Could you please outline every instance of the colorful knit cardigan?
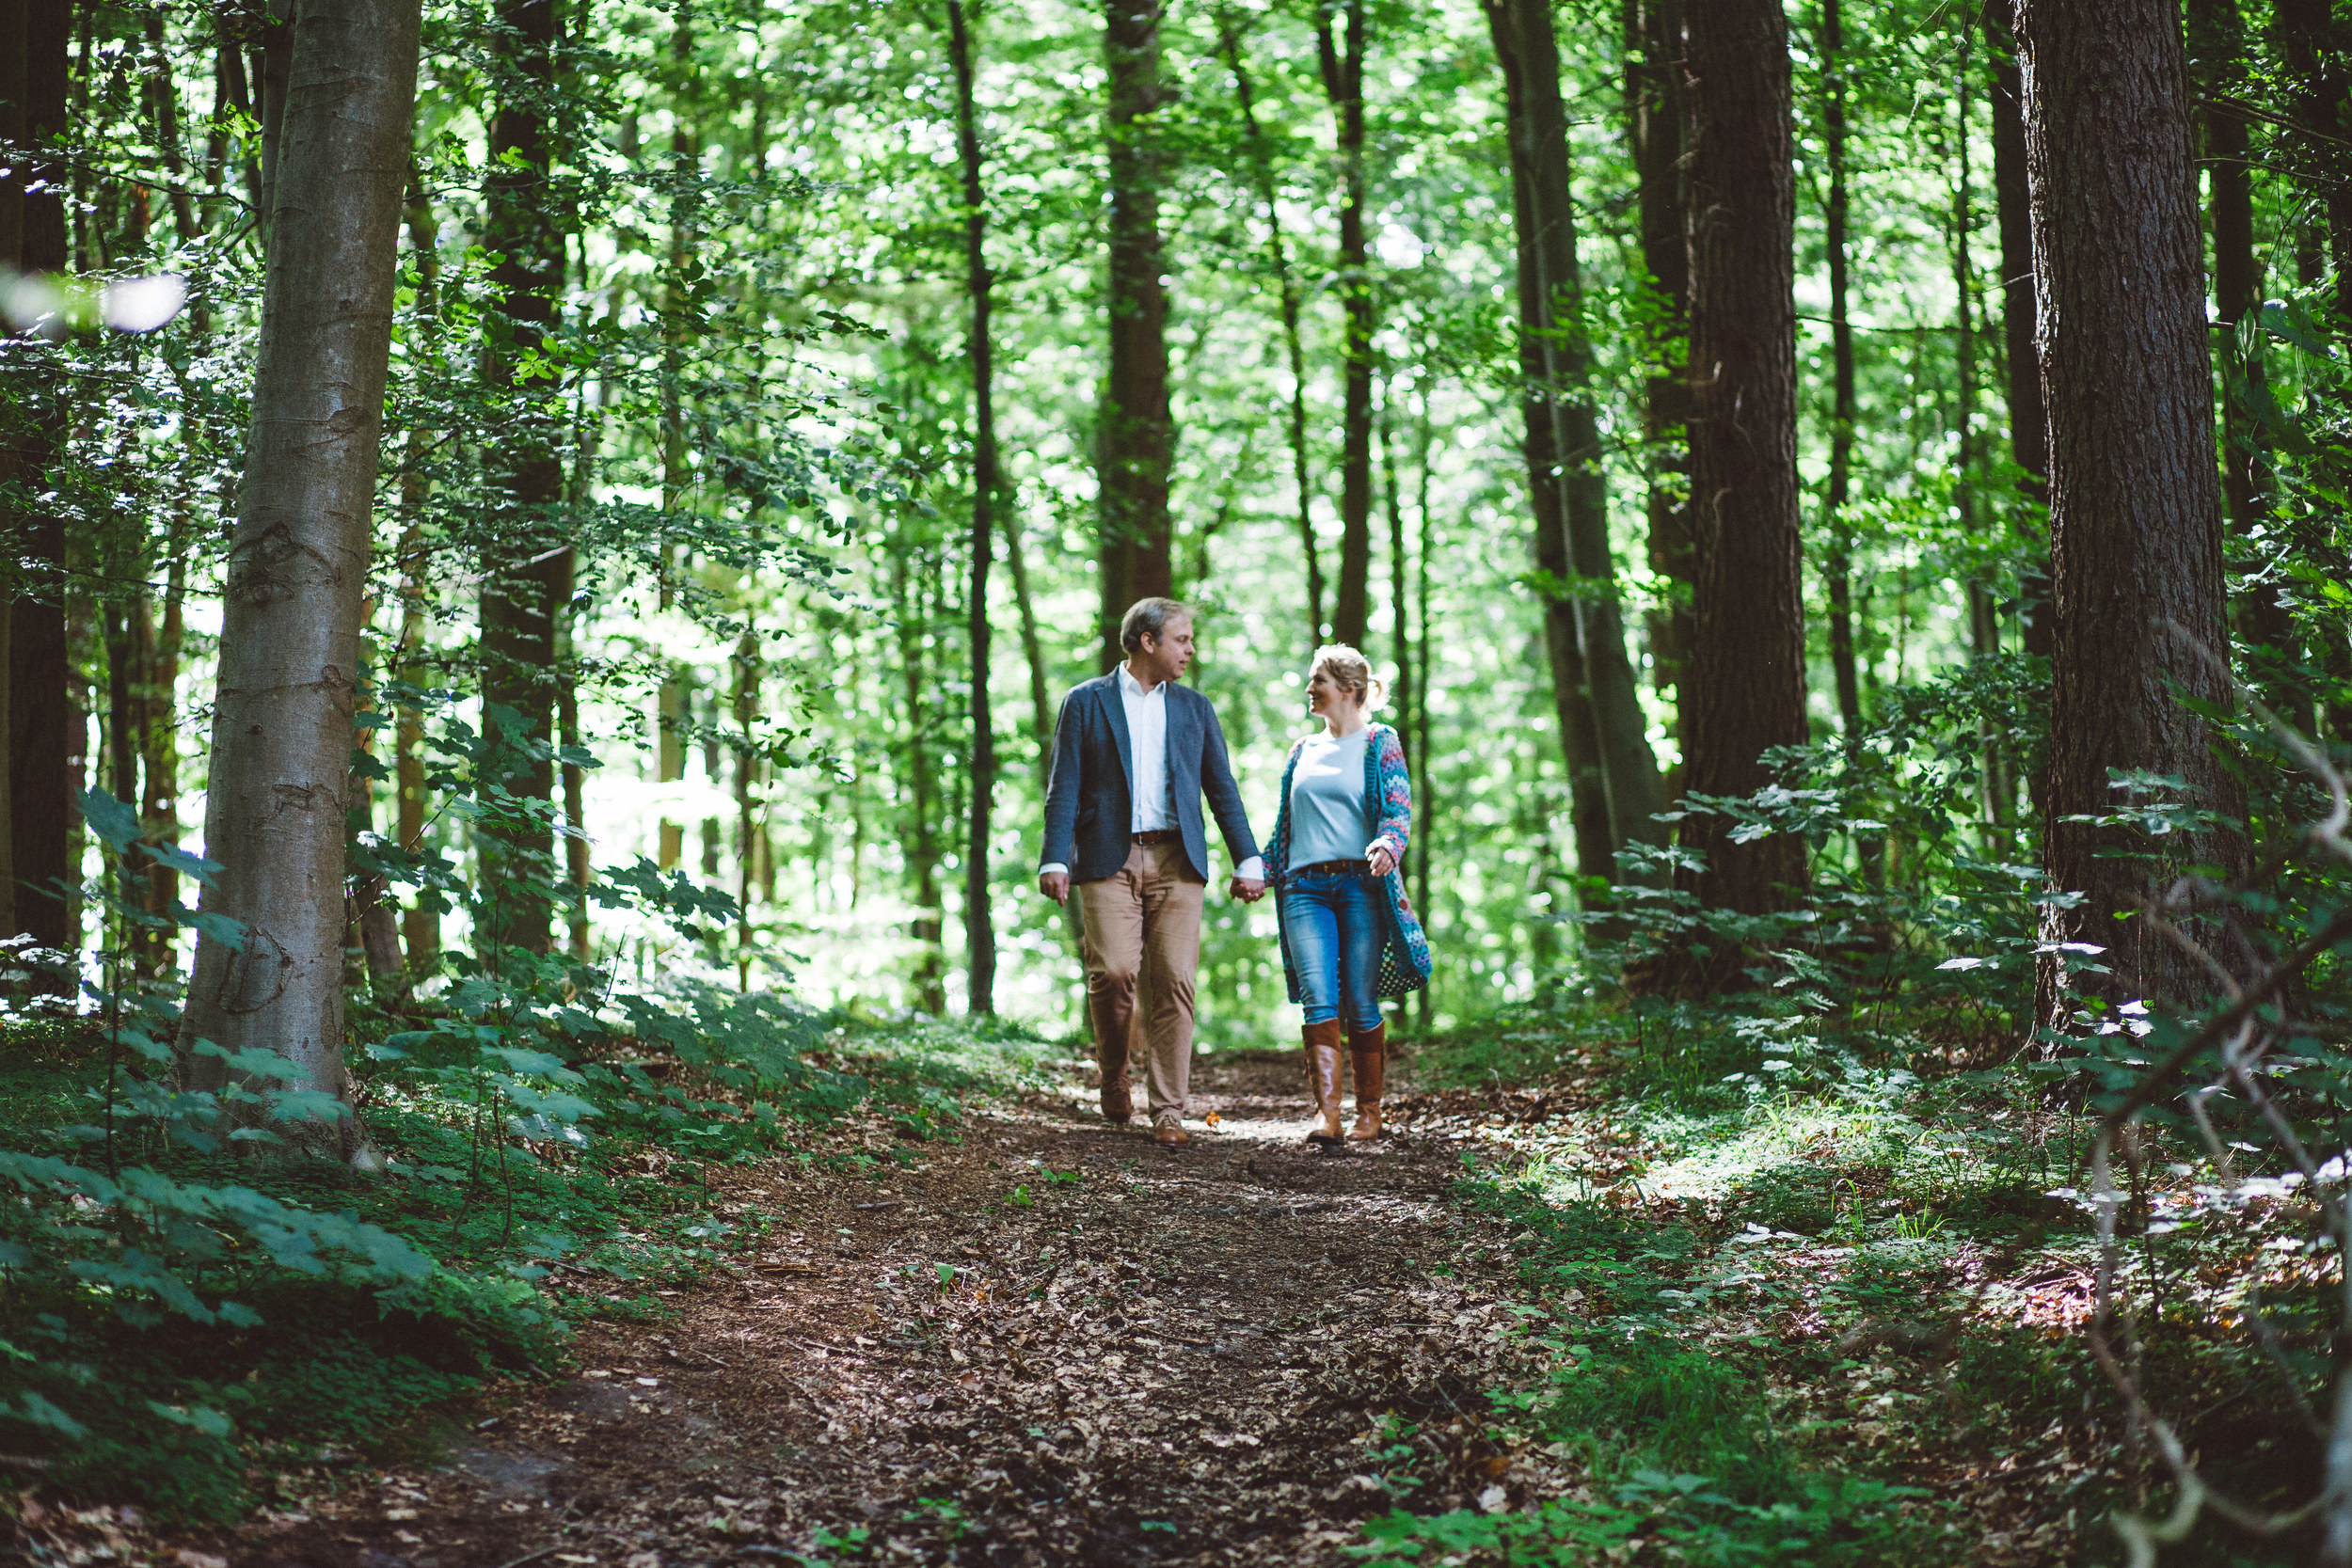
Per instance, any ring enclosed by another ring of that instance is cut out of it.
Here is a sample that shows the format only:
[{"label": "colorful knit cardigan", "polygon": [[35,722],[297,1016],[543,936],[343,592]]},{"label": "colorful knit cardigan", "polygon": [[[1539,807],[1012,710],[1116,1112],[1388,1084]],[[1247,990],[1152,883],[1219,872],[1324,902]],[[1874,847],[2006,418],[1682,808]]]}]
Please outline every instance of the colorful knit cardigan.
[{"label": "colorful knit cardigan", "polygon": [[[1374,993],[1386,999],[1407,994],[1426,986],[1432,968],[1431,949],[1406,895],[1401,869],[1413,820],[1409,773],[1398,732],[1389,725],[1372,723],[1365,750],[1365,791],[1367,844],[1385,843],[1398,866],[1381,879],[1388,929]],[[1279,894],[1289,874],[1289,799],[1302,739],[1293,747],[1283,773],[1276,825],[1263,855],[1269,882]],[[1281,952],[1290,1001],[1304,1001],[1295,963],[1284,934]]]}]

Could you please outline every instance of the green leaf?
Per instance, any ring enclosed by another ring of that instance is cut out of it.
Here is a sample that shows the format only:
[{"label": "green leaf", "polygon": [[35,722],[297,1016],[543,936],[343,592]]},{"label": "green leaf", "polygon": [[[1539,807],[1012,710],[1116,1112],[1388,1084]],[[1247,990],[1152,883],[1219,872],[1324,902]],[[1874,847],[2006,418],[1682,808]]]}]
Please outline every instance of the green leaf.
[{"label": "green leaf", "polygon": [[220,1412],[204,1406],[185,1407],[169,1405],[151,1400],[147,1402],[150,1409],[164,1419],[199,1431],[209,1435],[226,1438],[233,1433],[234,1426],[230,1419]]},{"label": "green leaf", "polygon": [[78,792],[76,800],[82,814],[93,832],[111,848],[118,852],[127,849],[139,837],[139,825],[135,809],[109,794],[99,789]]}]

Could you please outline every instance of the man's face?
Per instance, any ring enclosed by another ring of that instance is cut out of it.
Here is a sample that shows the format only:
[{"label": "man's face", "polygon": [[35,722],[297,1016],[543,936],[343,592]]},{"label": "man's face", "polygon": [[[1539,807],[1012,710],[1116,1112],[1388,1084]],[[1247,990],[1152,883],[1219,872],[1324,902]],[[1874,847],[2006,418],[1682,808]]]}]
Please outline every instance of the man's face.
[{"label": "man's face", "polygon": [[1170,618],[1165,625],[1162,635],[1156,639],[1147,634],[1141,638],[1140,662],[1148,666],[1155,681],[1172,681],[1180,679],[1186,670],[1195,651],[1193,626],[1189,619]]}]

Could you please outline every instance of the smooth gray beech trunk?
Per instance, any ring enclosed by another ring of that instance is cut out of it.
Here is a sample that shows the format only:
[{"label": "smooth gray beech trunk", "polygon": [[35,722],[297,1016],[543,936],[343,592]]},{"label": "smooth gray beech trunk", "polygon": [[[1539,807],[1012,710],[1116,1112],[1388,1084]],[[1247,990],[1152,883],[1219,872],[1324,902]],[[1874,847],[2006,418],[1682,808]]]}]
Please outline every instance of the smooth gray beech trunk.
[{"label": "smooth gray beech trunk", "polygon": [[[304,1087],[342,1094],[345,818],[359,641],[392,315],[396,233],[402,211],[419,50],[421,0],[303,0],[293,20],[292,57],[270,222],[265,290],[246,457],[227,579],[205,826],[206,854],[225,866],[202,906],[246,927],[243,945],[201,939],[180,1039],[183,1084],[216,1090],[228,1081],[221,1059],[194,1053],[196,1042],[278,1052],[301,1068]],[[355,1117],[301,1122],[278,1129],[291,1142],[365,1164],[373,1158]]]}]

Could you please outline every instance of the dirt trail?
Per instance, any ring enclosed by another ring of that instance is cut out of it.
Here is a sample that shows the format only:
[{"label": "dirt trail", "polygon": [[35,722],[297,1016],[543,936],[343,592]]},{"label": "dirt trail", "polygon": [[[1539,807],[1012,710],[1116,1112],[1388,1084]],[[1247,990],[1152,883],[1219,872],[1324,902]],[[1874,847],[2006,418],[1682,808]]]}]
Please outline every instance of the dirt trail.
[{"label": "dirt trail", "polygon": [[235,1561],[325,1568],[454,1568],[532,1561],[632,1568],[738,1561],[1045,1563],[1336,1563],[1364,1518],[1396,1506],[1378,1480],[1376,1424],[1387,1412],[1419,1426],[1417,1510],[1516,1504],[1562,1485],[1539,1456],[1486,1449],[1481,1395],[1517,1357],[1499,1238],[1442,1203],[1459,1156],[1404,1137],[1338,1159],[1298,1145],[1304,1107],[1292,1063],[1201,1060],[1195,1112],[1220,1119],[1179,1150],[1088,1115],[1089,1088],[966,1122],[961,1145],[921,1145],[917,1168],[887,1179],[750,1177],[741,1196],[777,1216],[779,1227],[753,1267],[677,1299],[674,1323],[584,1330],[577,1375],[501,1410],[436,1467],[389,1471],[298,1514],[250,1526],[230,1548]]}]

